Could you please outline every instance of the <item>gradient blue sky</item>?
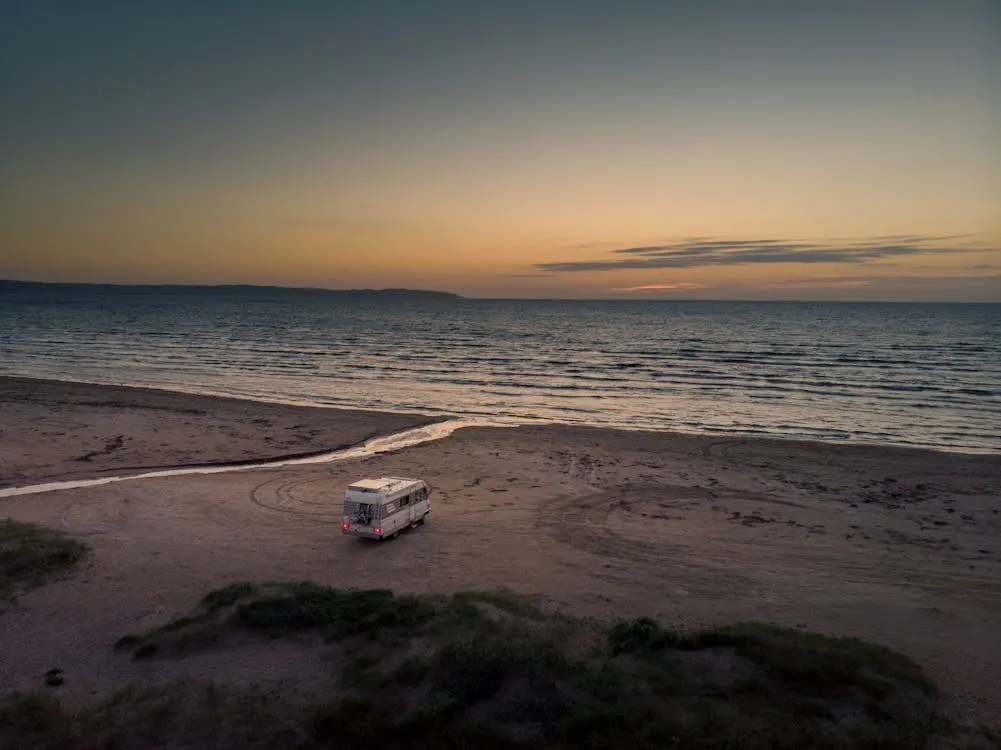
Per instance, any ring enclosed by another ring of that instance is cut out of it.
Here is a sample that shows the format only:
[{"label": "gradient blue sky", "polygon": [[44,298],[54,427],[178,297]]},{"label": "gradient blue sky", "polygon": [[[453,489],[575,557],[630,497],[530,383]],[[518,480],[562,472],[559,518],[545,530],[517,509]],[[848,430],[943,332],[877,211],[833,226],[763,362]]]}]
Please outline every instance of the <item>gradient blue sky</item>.
[{"label": "gradient blue sky", "polygon": [[474,296],[1001,300],[1001,3],[984,1],[766,2],[255,2],[0,2],[0,277],[45,280],[286,284],[336,287],[401,286],[444,289]]}]

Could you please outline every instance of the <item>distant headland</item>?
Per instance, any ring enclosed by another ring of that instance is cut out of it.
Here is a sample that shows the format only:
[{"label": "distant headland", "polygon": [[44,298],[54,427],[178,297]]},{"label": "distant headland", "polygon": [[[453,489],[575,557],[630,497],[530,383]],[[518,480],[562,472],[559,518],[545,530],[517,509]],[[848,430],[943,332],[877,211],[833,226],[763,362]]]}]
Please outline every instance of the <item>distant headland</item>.
[{"label": "distant headland", "polygon": [[155,294],[159,293],[182,294],[186,293],[240,296],[259,295],[305,295],[362,298],[382,298],[426,300],[460,300],[465,298],[453,293],[440,291],[399,288],[373,289],[337,289],[238,284],[198,285],[184,284],[144,284],[24,281],[0,279],[0,292],[21,292],[54,293],[79,291],[118,294]]}]

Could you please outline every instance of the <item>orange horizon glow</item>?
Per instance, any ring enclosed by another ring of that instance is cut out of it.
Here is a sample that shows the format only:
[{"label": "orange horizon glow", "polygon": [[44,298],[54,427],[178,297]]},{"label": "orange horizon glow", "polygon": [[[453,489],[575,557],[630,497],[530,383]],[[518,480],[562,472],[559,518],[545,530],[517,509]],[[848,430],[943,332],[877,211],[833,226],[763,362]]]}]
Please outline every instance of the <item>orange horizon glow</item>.
[{"label": "orange horizon glow", "polygon": [[654,284],[610,289],[611,292],[640,292],[663,291],[692,291],[706,288],[706,286],[690,282],[685,283],[671,284]]},{"label": "orange horizon glow", "polygon": [[[0,134],[10,153],[0,177],[0,279],[132,283],[242,283],[339,288],[403,287],[437,289],[475,297],[774,297],[1001,301],[1001,154],[996,133],[1001,105],[991,72],[996,61],[991,8],[917,2],[892,7],[846,7],[821,20],[798,3],[768,11],[739,5],[719,17],[703,7],[618,5],[586,13],[575,6],[502,11],[471,3],[468,12],[419,10],[401,2],[390,16],[363,7],[338,15],[322,8],[295,17],[267,7],[230,17],[208,7],[161,30],[128,11],[104,20],[138,43],[127,49],[103,43],[102,27],[72,13],[56,20],[30,8],[0,27],[0,42],[21,72],[0,88],[9,103]],[[716,253],[697,243],[732,243],[727,252]],[[214,36],[210,20],[231,30]],[[161,53],[139,54],[145,43]]]}]

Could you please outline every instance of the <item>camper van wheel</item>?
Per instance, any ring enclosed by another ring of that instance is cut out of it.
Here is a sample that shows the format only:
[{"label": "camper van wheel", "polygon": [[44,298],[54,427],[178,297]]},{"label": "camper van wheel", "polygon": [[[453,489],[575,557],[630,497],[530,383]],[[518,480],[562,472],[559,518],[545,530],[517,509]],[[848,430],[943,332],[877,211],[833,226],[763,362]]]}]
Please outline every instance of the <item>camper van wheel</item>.
[{"label": "camper van wheel", "polygon": [[390,538],[394,540],[399,538],[401,532],[397,531],[390,536]]}]

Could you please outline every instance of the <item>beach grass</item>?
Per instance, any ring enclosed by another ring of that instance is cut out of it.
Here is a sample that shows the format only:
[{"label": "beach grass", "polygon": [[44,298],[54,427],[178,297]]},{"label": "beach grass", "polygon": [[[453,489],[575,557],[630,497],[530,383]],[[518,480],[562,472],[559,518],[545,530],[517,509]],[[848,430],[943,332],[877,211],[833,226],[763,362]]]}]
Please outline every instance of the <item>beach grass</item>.
[{"label": "beach grass", "polygon": [[[40,735],[87,732],[104,738],[128,734],[127,746],[153,746],[154,739],[134,736],[144,722],[157,727],[155,742],[192,742],[191,731],[200,731],[218,747],[249,746],[241,728],[254,725],[253,741],[299,747],[377,748],[583,748],[868,748],[884,750],[947,747],[955,728],[940,709],[938,693],[913,661],[891,650],[853,638],[835,638],[765,623],[743,623],[697,630],[673,630],[647,618],[605,624],[547,612],[528,599],[506,591],[466,591],[451,596],[397,594],[391,591],[334,589],[309,582],[236,583],[209,594],[194,612],[146,633],[124,636],[115,647],[138,658],[168,659],[212,646],[229,638],[300,639],[305,633],[329,644],[330,681],[311,699],[294,702],[287,695],[243,694],[235,688],[199,684],[132,693],[93,710],[63,718],[58,731],[39,729]],[[205,700],[191,700],[186,692],[215,694],[216,710],[206,714]],[[235,720],[235,705],[255,714]],[[44,705],[35,712],[50,724]]]},{"label": "beach grass", "polygon": [[20,591],[39,585],[65,571],[81,560],[89,549],[84,542],[57,531],[36,525],[6,519],[0,522],[0,598],[8,598]]}]

